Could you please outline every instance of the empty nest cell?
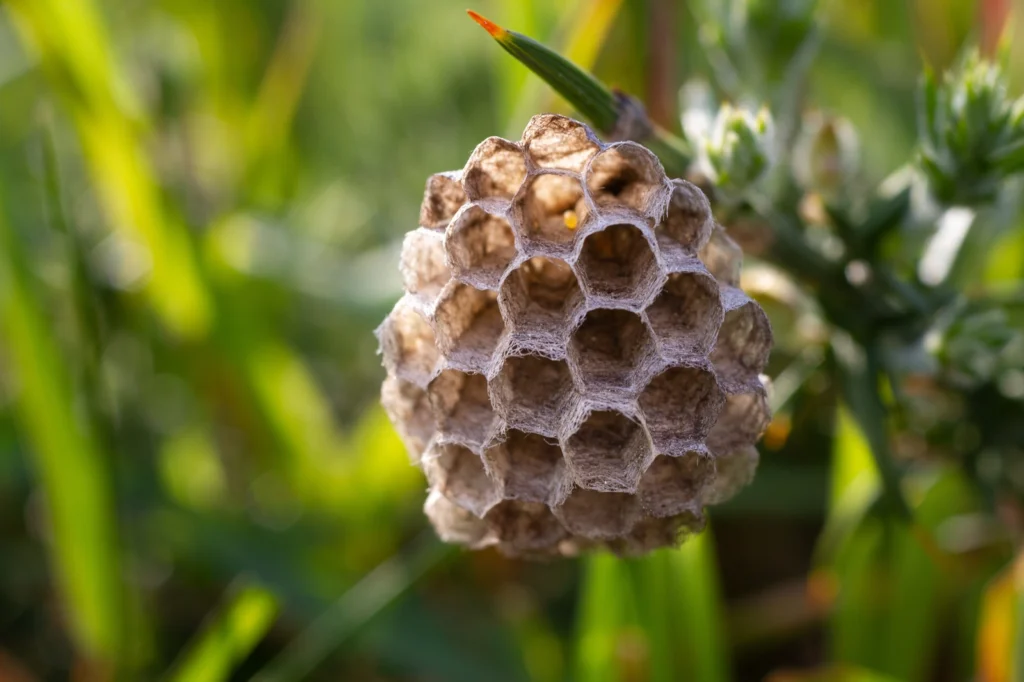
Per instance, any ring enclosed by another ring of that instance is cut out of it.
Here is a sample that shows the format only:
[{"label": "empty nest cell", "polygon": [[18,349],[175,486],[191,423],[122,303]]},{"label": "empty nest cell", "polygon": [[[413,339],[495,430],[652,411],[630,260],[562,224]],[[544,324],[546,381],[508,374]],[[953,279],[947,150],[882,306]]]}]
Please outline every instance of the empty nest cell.
[{"label": "empty nest cell", "polygon": [[693,354],[705,355],[714,343],[723,315],[718,286],[714,279],[701,269],[670,273],[661,291],[646,312],[647,319],[664,355],[674,359]]},{"label": "empty nest cell", "polygon": [[488,397],[487,381],[483,374],[470,374],[455,370],[446,370],[437,376],[428,387],[427,392],[441,441],[459,443],[479,452],[491,438],[495,430],[495,415]]},{"label": "empty nest cell", "polygon": [[687,512],[677,516],[664,518],[644,517],[634,525],[630,532],[622,537],[611,540],[607,543],[610,550],[621,556],[638,556],[660,548],[678,546],[687,535],[699,532],[704,528],[706,522],[703,514],[697,515]]},{"label": "empty nest cell", "polygon": [[564,170],[581,173],[588,162],[600,149],[599,143],[585,125],[566,117],[553,114],[544,114],[532,118],[524,132],[521,143],[538,168]]},{"label": "empty nest cell", "polygon": [[712,275],[719,281],[728,285],[739,286],[743,254],[740,246],[728,236],[724,228],[716,224],[713,229],[707,243],[700,249],[698,256]]},{"label": "empty nest cell", "polygon": [[595,296],[601,299],[637,304],[647,299],[660,278],[661,272],[649,243],[643,233],[637,226],[629,224],[613,224],[598,232],[588,235],[583,242],[577,265],[584,287]]},{"label": "empty nest cell", "polygon": [[500,491],[487,474],[482,459],[466,447],[455,444],[434,444],[423,458],[423,467],[432,488],[439,490],[452,502],[481,518],[493,507],[501,501]]},{"label": "empty nest cell", "polygon": [[577,485],[583,488],[607,492],[634,492],[641,475],[652,456],[650,444],[642,425],[618,411],[603,410],[591,412],[579,427],[564,442],[563,452]]},{"label": "empty nest cell", "polygon": [[725,399],[712,371],[705,367],[685,365],[670,367],[653,378],[640,394],[639,403],[658,454],[682,455],[704,440],[717,419],[724,403]]},{"label": "empty nest cell", "polygon": [[547,552],[553,549],[567,534],[565,528],[544,503],[513,500],[504,500],[487,514],[486,521],[491,531],[498,540],[498,549],[510,554]]},{"label": "empty nest cell", "polygon": [[435,323],[438,346],[452,367],[469,372],[486,373],[492,356],[504,329],[504,325],[498,306],[496,293],[477,289],[464,283],[451,282],[442,293],[435,314]]},{"label": "empty nest cell", "polygon": [[640,507],[637,497],[631,494],[610,492],[599,492],[580,488],[573,491],[563,503],[554,508],[554,513],[571,533],[587,538],[602,540],[617,538],[630,531],[640,517]]},{"label": "empty nest cell", "polygon": [[551,437],[556,437],[561,415],[572,390],[572,379],[566,362],[533,355],[508,357],[491,382],[491,386],[495,409],[510,427],[516,428]]},{"label": "empty nest cell", "polygon": [[384,364],[389,374],[424,388],[436,372],[440,359],[434,333],[426,319],[405,299],[401,299],[376,332],[378,337]]},{"label": "empty nest cell", "polygon": [[588,215],[583,189],[578,179],[569,175],[542,173],[531,178],[524,186],[514,204],[513,213],[519,226],[524,244],[529,251],[550,255],[554,254],[561,255],[569,252],[578,228]]},{"label": "empty nest cell", "polygon": [[388,416],[394,425],[409,454],[412,463],[418,463],[435,431],[435,422],[427,394],[423,389],[411,383],[390,375],[383,382],[381,394],[381,402]]},{"label": "empty nest cell", "polygon": [[705,492],[705,503],[711,505],[719,504],[729,500],[753,480],[759,460],[759,453],[754,445],[746,445],[730,453],[716,456],[715,460],[717,472],[715,477]]},{"label": "empty nest cell", "polygon": [[493,479],[498,483],[504,498],[532,502],[548,503],[558,498],[563,490],[564,461],[559,446],[537,434],[512,429],[503,442],[487,450],[484,455],[486,465]]},{"label": "empty nest cell", "polygon": [[687,512],[699,515],[702,508],[702,497],[705,489],[715,476],[715,465],[712,459],[704,453],[691,451],[677,457],[662,455],[657,456],[641,479],[638,491],[641,503],[645,511],[652,516],[660,518],[674,516]]},{"label": "empty nest cell", "polygon": [[688,254],[696,254],[709,240],[714,224],[711,218],[711,211],[708,199],[699,188],[686,180],[676,179],[670,181],[672,189],[668,210],[663,221],[657,226],[656,231],[660,242],[664,240],[679,247]]},{"label": "empty nest cell", "polygon": [[581,325],[574,333],[570,342],[570,356],[573,360],[586,390],[631,389],[638,372],[649,360],[653,353],[653,340],[646,326],[638,315],[629,311],[614,309],[598,309],[588,312]]},{"label": "empty nest cell", "polygon": [[[583,302],[583,296],[577,279],[571,268],[562,260],[537,256],[526,261],[510,274],[502,284],[500,296],[510,326],[517,337],[517,345],[531,347],[540,344],[536,350],[550,350],[547,346],[551,344],[560,344],[575,312]],[[533,337],[537,337],[537,344],[529,342]]]},{"label": "empty nest cell", "polygon": [[428,496],[424,506],[424,512],[430,521],[441,540],[446,542],[463,544],[474,548],[486,545],[489,532],[489,527],[485,521],[451,501],[438,490],[432,490]]},{"label": "empty nest cell", "polygon": [[515,143],[496,137],[492,137],[485,140],[475,149],[462,173],[463,186],[469,199],[492,207],[507,206],[507,202],[513,198],[526,178],[527,172],[526,160],[522,151]]},{"label": "empty nest cell", "polygon": [[457,216],[445,236],[445,244],[453,272],[455,276],[480,288],[496,288],[504,272],[516,255],[516,248],[513,230],[505,219],[491,215],[477,206],[471,206]]},{"label": "empty nest cell", "polygon": [[719,331],[716,344],[710,358],[716,369],[727,383],[752,383],[767,364],[772,344],[772,334],[769,320],[763,309],[739,289],[728,287],[722,289],[722,300],[725,311],[724,319]]},{"label": "empty nest cell", "polygon": [[407,233],[404,240],[401,255],[400,267],[406,291],[415,296],[428,305],[434,301],[451,278],[451,274],[445,262],[444,238],[441,233],[422,228]]},{"label": "empty nest cell", "polygon": [[636,211],[650,218],[660,219],[665,207],[666,192],[664,171],[659,161],[650,151],[635,143],[621,142],[610,146],[593,158],[586,174],[586,186],[598,207]]},{"label": "empty nest cell", "polygon": [[423,227],[443,231],[451,219],[467,200],[466,194],[460,182],[458,172],[446,172],[433,175],[427,181],[423,200],[421,206],[419,223]]},{"label": "empty nest cell", "polygon": [[708,436],[707,444],[715,454],[728,454],[759,440],[771,420],[771,413],[765,393],[757,387],[752,390],[728,395],[718,419]]}]

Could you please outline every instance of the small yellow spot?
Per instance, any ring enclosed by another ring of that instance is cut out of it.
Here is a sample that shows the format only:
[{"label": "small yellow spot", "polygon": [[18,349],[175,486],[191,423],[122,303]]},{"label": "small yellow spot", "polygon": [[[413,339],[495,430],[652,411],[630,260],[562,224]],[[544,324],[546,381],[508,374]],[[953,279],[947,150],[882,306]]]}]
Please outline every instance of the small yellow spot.
[{"label": "small yellow spot", "polygon": [[571,209],[567,209],[563,214],[563,220],[565,225],[568,229],[573,230],[577,228],[578,224],[578,217],[575,211]]}]

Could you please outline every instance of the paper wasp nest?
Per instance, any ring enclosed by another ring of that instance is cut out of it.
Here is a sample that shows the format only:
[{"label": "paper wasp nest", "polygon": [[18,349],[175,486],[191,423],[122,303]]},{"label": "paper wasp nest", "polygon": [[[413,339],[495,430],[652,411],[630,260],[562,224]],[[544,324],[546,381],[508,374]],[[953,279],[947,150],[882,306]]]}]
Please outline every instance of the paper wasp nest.
[{"label": "paper wasp nest", "polygon": [[707,199],[692,183],[668,179],[653,153],[633,142],[603,144],[587,126],[557,115],[533,117],[519,143],[492,137],[478,145],[462,172],[440,173],[429,178],[418,228],[406,235],[401,260],[406,293],[377,331],[387,373],[382,393],[384,407],[431,486],[425,510],[442,539],[476,548],[492,545],[516,556],[563,555],[601,546],[632,555],[674,543],[703,526],[703,507],[726,500],[751,480],[758,458],[754,445],[770,419],[760,375],[772,346],[770,325],[761,307],[738,289],[741,250],[712,220]]}]

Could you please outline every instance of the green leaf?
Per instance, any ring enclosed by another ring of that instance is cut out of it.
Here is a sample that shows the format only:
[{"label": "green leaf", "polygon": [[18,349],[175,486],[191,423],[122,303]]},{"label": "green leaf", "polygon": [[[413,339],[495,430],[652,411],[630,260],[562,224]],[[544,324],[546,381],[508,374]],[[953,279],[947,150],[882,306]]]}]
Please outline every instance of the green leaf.
[{"label": "green leaf", "polygon": [[580,682],[615,682],[620,679],[620,662],[617,656],[619,642],[633,599],[632,589],[626,563],[609,554],[598,554],[585,558],[580,600],[578,608],[574,671],[574,679]]},{"label": "green leaf", "polygon": [[671,606],[683,633],[680,643],[684,648],[689,675],[680,675],[675,679],[691,679],[706,682],[727,682],[730,678],[728,649],[726,645],[724,618],[713,539],[710,527],[690,538],[677,551],[669,553]]}]

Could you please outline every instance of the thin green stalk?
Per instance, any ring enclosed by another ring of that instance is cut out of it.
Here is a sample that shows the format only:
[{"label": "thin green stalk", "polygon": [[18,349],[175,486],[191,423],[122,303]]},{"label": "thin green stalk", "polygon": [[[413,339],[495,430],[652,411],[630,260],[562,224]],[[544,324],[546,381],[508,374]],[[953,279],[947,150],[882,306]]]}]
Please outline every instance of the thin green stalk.
[{"label": "thin green stalk", "polygon": [[731,678],[721,594],[718,579],[713,537],[709,527],[701,533],[690,538],[676,551],[669,554],[671,588],[676,597],[672,607],[682,627],[686,655],[691,674],[684,678],[709,682],[727,682]]}]

